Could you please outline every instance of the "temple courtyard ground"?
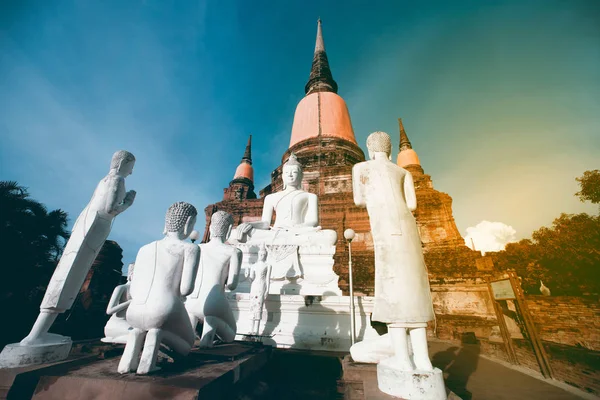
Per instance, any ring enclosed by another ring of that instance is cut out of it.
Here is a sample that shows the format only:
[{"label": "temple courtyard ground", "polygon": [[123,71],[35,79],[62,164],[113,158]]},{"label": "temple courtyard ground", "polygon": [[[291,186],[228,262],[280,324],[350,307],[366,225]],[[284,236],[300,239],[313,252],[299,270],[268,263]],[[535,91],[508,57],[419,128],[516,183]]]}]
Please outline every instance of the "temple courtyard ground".
[{"label": "temple courtyard ground", "polygon": [[[561,382],[545,380],[539,373],[523,368],[496,361],[480,355],[478,345],[465,344],[461,346],[443,341],[430,341],[430,355],[435,366],[445,371],[444,376],[447,388],[464,400],[472,399],[507,400],[541,399],[546,400],[595,399],[596,397],[573,388]],[[339,354],[339,359],[330,355],[283,350],[274,352],[266,374],[262,377],[260,385],[269,393],[268,399],[353,399],[380,400],[392,398],[381,393],[377,394],[373,388],[362,391],[349,391],[342,381],[343,372],[339,361],[343,354]],[[247,399],[256,398],[246,391]]]},{"label": "temple courtyard ground", "polygon": [[[196,399],[201,398],[242,400],[275,399],[308,399],[385,400],[393,398],[380,392],[377,388],[375,366],[350,362],[348,353],[317,352],[306,350],[283,350],[246,342],[238,342],[204,351],[198,350],[180,362],[163,364],[162,370],[148,376],[118,375],[116,369],[123,346],[114,347],[89,342],[67,360],[51,365],[25,368],[21,371],[0,371],[0,399],[34,399],[52,400],[65,399],[82,400],[91,398],[100,399]],[[546,400],[596,398],[558,381],[546,381],[537,373],[527,369],[492,360],[480,354],[478,345],[470,344],[460,345],[439,341],[430,341],[430,354],[433,364],[444,371],[445,382],[449,390],[456,395],[448,398],[501,400],[540,399]]]}]

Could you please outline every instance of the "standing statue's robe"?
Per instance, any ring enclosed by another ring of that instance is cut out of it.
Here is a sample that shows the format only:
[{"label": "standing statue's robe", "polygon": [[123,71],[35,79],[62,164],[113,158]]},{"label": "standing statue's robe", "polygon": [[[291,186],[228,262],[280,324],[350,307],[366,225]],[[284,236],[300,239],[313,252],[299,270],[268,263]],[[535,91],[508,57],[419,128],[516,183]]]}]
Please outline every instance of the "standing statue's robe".
[{"label": "standing statue's robe", "polygon": [[355,197],[362,198],[366,205],[370,220],[375,256],[375,304],[371,320],[391,324],[419,325],[431,321],[434,317],[428,277],[422,251],[421,242],[415,219],[407,206],[406,193],[414,194],[414,185],[410,172],[386,160],[372,160],[356,164],[353,168],[353,181]]},{"label": "standing statue's robe", "polygon": [[95,259],[102,247],[110,232],[114,217],[105,213],[101,214],[90,207],[93,202],[93,198],[76,220],[70,238],[65,247],[61,258],[51,278],[39,309],[63,312],[71,308]]}]

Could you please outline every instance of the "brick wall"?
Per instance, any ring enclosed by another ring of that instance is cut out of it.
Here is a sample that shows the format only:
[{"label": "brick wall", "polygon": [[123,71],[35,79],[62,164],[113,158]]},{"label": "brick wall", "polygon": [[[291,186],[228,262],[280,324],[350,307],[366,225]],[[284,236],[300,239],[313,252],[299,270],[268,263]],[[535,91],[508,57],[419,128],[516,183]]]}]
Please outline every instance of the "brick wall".
[{"label": "brick wall", "polygon": [[545,341],[566,345],[586,348],[591,350],[600,351],[600,303],[598,297],[552,296],[526,296],[527,304],[541,339]]}]

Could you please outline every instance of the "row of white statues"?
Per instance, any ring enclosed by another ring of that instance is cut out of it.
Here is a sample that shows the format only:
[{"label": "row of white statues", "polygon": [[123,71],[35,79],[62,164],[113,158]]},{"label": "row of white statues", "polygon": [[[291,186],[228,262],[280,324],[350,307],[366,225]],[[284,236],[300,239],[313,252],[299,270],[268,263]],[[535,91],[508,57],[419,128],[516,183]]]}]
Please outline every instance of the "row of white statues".
[{"label": "row of white statues", "polygon": [[[166,214],[164,238],[141,247],[128,283],[115,289],[108,310],[113,315],[106,327],[106,341],[127,343],[118,368],[121,373],[135,371],[140,375],[154,370],[161,343],[180,355],[186,355],[193,346],[197,322],[203,323],[200,346],[211,346],[216,339],[226,342],[233,341],[236,333],[236,322],[224,293],[225,287],[232,291],[238,285],[242,255],[236,244],[252,243],[260,246],[257,263],[247,272],[253,283],[250,291],[253,328],[257,333],[271,279],[302,277],[298,262],[293,256],[284,271],[274,271],[266,259],[268,246],[336,245],[336,231],[320,229],[317,196],[301,189],[302,168],[293,153],[282,169],[283,191],[266,196],[261,221],[240,224],[230,239],[233,223],[232,216],[219,210],[211,218],[209,243],[197,245],[186,241],[194,227],[198,211],[190,204],[181,202],[171,205]],[[434,319],[429,284],[416,222],[411,212],[416,209],[416,197],[411,173],[391,162],[391,140],[385,132],[375,132],[366,139],[370,160],[353,166],[354,203],[368,209],[375,252],[375,306],[371,320],[387,323],[389,333],[371,341],[360,342],[351,347],[352,358],[360,362],[379,363],[380,388],[388,393],[416,398],[397,384],[415,371],[435,373],[427,354],[426,323]],[[30,333],[20,344],[24,346],[53,340],[48,331],[58,314],[70,308],[94,260],[110,231],[112,219],[133,204],[135,191],[125,192],[124,180],[132,171],[135,159],[131,153],[120,151],[113,156],[110,172],[99,184],[90,202],[79,217],[41,305],[41,312]],[[274,226],[269,226],[274,211],[276,215]]]}]

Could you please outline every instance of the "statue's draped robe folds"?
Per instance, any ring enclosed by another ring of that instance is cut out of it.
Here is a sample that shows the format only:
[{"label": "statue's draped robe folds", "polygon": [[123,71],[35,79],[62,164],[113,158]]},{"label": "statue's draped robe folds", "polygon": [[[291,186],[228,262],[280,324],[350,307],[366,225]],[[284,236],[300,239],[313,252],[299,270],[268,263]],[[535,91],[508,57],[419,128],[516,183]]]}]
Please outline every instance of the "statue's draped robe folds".
[{"label": "statue's draped robe folds", "polygon": [[91,266],[102,247],[110,232],[114,216],[96,210],[100,207],[95,207],[97,202],[105,199],[95,199],[102,183],[101,181],[90,202],[82,212],[77,219],[59,262],[50,281],[41,304],[40,308],[62,312],[71,308],[82,286]]},{"label": "statue's draped robe folds", "polygon": [[354,190],[360,192],[354,195],[364,199],[370,219],[375,255],[375,304],[371,320],[386,323],[421,324],[434,319],[429,283],[421,246],[421,242],[415,219],[408,208],[405,196],[405,188],[409,187],[414,191],[411,173],[391,163],[374,160],[355,164],[353,172]]}]

